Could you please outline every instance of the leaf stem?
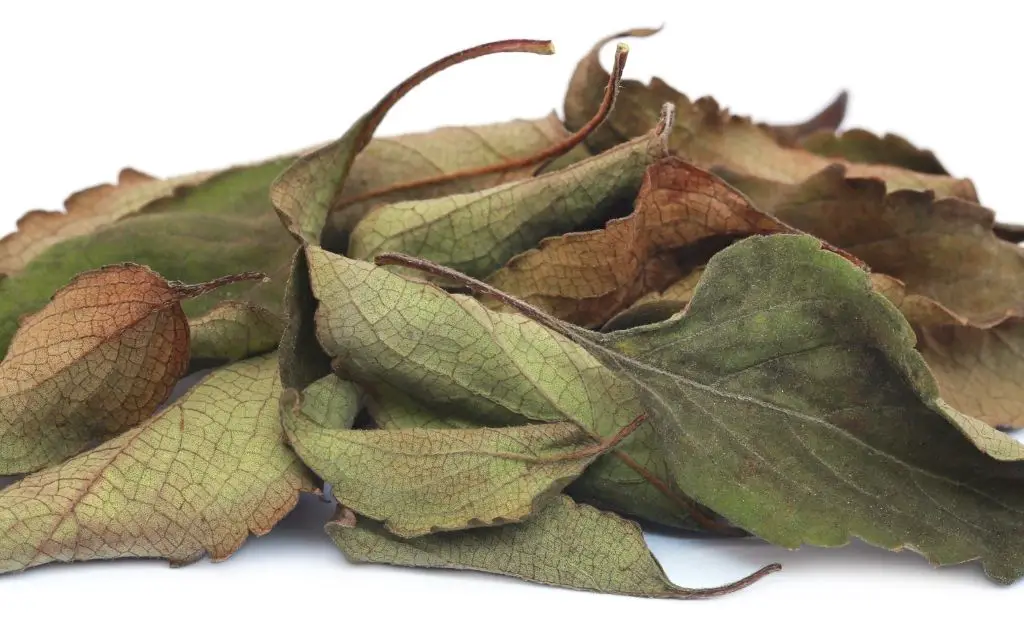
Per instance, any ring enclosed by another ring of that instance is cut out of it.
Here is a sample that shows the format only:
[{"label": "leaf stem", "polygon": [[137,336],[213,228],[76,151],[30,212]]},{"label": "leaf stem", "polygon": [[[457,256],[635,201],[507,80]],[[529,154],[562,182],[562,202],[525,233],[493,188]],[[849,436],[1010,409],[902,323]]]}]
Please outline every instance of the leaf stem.
[{"label": "leaf stem", "polygon": [[592,118],[574,134],[533,155],[481,167],[471,168],[398,183],[366,192],[337,202],[331,210],[334,212],[354,204],[391,194],[454,181],[458,180],[508,172],[533,166],[537,166],[534,171],[538,172],[555,159],[567,153],[582,142],[607,119],[614,106],[629,50],[628,46],[620,43],[617,48],[613,65],[601,104]]}]

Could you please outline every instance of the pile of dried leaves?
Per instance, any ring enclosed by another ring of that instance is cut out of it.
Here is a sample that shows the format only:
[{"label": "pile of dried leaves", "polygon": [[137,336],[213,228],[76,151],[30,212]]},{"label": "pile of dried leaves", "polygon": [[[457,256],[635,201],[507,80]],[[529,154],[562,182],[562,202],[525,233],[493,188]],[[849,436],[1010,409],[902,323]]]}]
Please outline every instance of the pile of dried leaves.
[{"label": "pile of dried leaves", "polygon": [[[300,493],[332,490],[340,509],[326,532],[352,561],[482,570],[555,585],[634,595],[694,598],[733,591],[778,568],[773,564],[729,586],[694,591],[668,581],[633,521],[765,540],[786,547],[843,545],[854,537],[888,549],[910,548],[938,565],[980,560],[989,577],[1006,584],[1024,575],[1024,447],[996,427],[1024,427],[1024,258],[1019,227],[996,224],[969,181],[951,177],[933,155],[898,137],[837,130],[846,95],[804,125],[769,126],[730,114],[709,97],[693,101],[663,82],[620,81],[628,49],[620,44],[610,73],[597,61],[602,42],[579,63],[558,116],[374,139],[374,131],[391,106],[428,76],[465,60],[500,52],[552,53],[551,43],[520,40],[486,44],[435,62],[399,85],[337,140],[309,152],[220,171],[160,180],[126,169],[117,182],[74,194],[62,213],[30,212],[0,249],[0,474],[28,474],[0,490],[0,571],[14,571],[55,561],[158,556],[175,564],[230,557],[251,533],[264,535],[294,506]],[[160,410],[176,382],[191,371],[214,370],[182,398]]]}]

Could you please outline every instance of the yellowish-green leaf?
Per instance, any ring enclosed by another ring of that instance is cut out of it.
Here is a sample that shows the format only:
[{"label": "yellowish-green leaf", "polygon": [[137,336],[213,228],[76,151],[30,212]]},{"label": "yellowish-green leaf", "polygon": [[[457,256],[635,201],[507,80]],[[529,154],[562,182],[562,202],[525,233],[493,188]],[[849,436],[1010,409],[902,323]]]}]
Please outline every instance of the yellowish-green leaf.
[{"label": "yellowish-green leaf", "polygon": [[391,534],[378,524],[349,516],[328,524],[326,530],[335,543],[350,560],[403,566],[471,570],[495,573],[544,584],[608,593],[650,597],[697,598],[725,594],[745,587],[767,574],[780,568],[776,565],[769,566],[742,580],[722,587],[705,589],[683,588],[671,583],[647,546],[637,525],[614,514],[576,503],[563,494],[523,523],[402,539]]},{"label": "yellowish-green leaf", "polygon": [[240,301],[226,301],[217,305],[206,314],[189,322],[191,341],[191,359],[190,368],[194,370],[241,360],[271,351],[276,348],[281,337],[283,323],[280,317],[260,306]]},{"label": "yellowish-green leaf", "polygon": [[11,572],[52,562],[139,557],[169,559],[174,565],[192,562],[207,554],[219,562],[234,553],[250,534],[264,535],[295,506],[300,491],[314,490],[310,474],[285,445],[278,418],[279,383],[275,356],[262,356],[217,369],[171,407],[137,427],[65,463],[31,475],[0,492],[0,572]]}]

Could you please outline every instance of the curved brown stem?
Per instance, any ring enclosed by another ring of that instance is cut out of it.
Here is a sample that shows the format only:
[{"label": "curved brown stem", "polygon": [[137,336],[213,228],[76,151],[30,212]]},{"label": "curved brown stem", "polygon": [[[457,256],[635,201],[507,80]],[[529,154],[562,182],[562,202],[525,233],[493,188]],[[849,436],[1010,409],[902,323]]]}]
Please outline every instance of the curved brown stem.
[{"label": "curved brown stem", "polygon": [[773,563],[763,567],[757,571],[735,582],[712,588],[680,590],[675,596],[679,596],[689,598],[710,598],[729,594],[745,588],[749,586],[770,574],[782,570],[781,564],[777,563]]},{"label": "curved brown stem", "polygon": [[606,120],[613,108],[629,50],[626,44],[618,44],[613,66],[601,105],[590,121],[574,134],[534,155],[482,167],[462,170],[404,182],[369,191],[337,202],[331,211],[336,211],[357,203],[394,193],[463,179],[508,172],[537,165],[537,170],[573,149]]}]

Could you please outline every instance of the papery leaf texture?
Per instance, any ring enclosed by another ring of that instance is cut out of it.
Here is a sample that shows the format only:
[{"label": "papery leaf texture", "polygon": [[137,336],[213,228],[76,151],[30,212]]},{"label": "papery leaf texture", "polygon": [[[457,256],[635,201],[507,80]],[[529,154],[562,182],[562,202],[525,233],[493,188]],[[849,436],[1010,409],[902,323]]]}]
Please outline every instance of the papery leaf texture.
[{"label": "papery leaf texture", "polygon": [[0,474],[28,473],[70,457],[96,440],[103,440],[147,418],[170,393],[176,381],[185,374],[189,361],[189,328],[180,301],[207,293],[233,280],[224,279],[193,287],[169,282],[146,267],[123,263],[83,273],[59,291],[42,310],[24,319],[0,368]]},{"label": "papery leaf texture", "polygon": [[[747,118],[731,115],[709,96],[693,101],[655,76],[647,86],[635,80],[623,80],[615,109],[600,130],[587,138],[587,145],[595,152],[603,151],[652,128],[664,102],[673,103],[676,109],[675,124],[670,137],[670,148],[682,158],[706,169],[723,168],[737,173],[791,183],[801,182],[834,162],[847,164],[851,176],[876,177],[884,180],[890,190],[902,189],[933,190],[940,195],[977,200],[977,193],[971,181],[947,176],[921,173],[891,165],[853,163],[843,159],[823,157],[802,148],[782,145],[771,133]],[[598,54],[606,43],[622,37],[651,35],[655,30],[635,29],[602,40],[579,63],[570,83],[564,106],[566,126],[573,131],[587,119],[599,100],[609,73],[601,66]]]},{"label": "papery leaf texture", "polygon": [[169,408],[135,428],[64,463],[36,473],[0,491],[0,572],[11,572],[48,563],[119,558],[162,558],[178,565],[193,562],[206,554],[220,562],[239,549],[249,534],[264,535],[295,506],[300,491],[315,490],[310,474],[286,446],[278,418],[279,383],[276,358],[270,354],[218,368]]},{"label": "papery leaf texture", "polygon": [[283,322],[279,316],[258,305],[228,300],[217,305],[201,317],[189,321],[191,359],[190,368],[194,370],[221,365],[229,362],[242,360],[274,350],[277,346],[282,334]]},{"label": "papery leaf texture", "polygon": [[381,563],[403,566],[471,570],[496,573],[543,584],[625,595],[674,598],[699,598],[725,594],[745,587],[780,567],[773,565],[737,582],[716,588],[700,589],[682,588],[669,581],[660,565],[648,549],[639,526],[612,513],[577,503],[565,495],[559,496],[536,515],[519,524],[443,533],[402,540],[378,524],[353,517],[329,523],[326,530],[337,546],[351,561]]}]

